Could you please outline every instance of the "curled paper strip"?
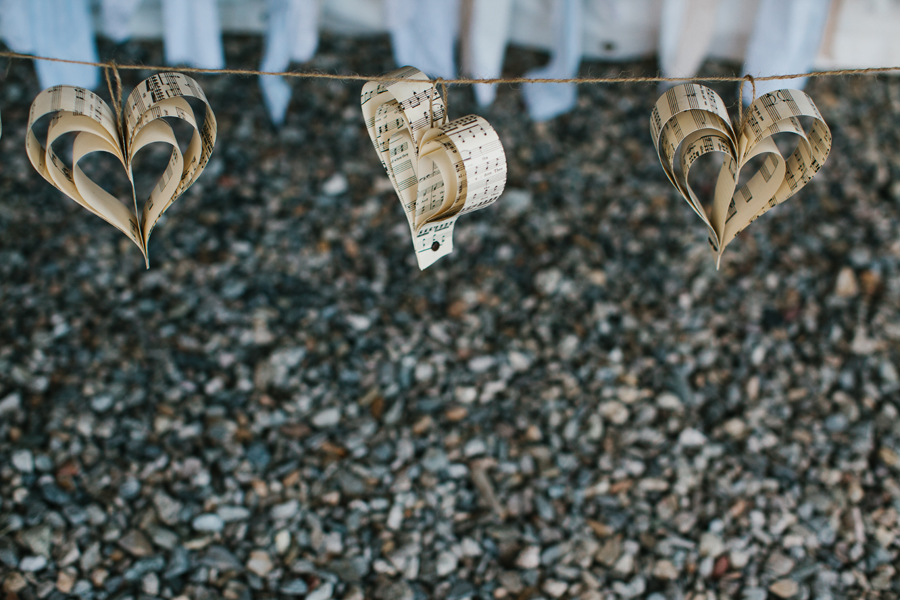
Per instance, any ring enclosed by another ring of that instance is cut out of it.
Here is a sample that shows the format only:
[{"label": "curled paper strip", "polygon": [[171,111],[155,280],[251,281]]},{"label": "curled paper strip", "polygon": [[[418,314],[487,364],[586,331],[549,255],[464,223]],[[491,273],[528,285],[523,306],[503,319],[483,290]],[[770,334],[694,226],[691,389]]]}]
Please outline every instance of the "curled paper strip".
[{"label": "curled paper strip", "polygon": [[[151,230],[170,205],[194,183],[207,164],[215,143],[217,132],[216,120],[204,93],[194,79],[178,73],[160,73],[140,83],[127,99],[121,127],[111,107],[97,95],[86,89],[69,86],[57,86],[42,91],[31,105],[26,141],[27,154],[33,166],[48,182],[88,210],[105,220],[130,237],[140,248],[149,267],[147,246]],[[119,159],[125,169],[132,188],[133,211],[88,177],[78,165],[82,158],[94,152],[107,152]],[[132,170],[134,155],[147,145],[156,142],[172,145],[172,152],[166,168],[142,208],[138,207]],[[194,132],[186,152],[182,153],[170,124],[165,121],[165,116],[180,119],[193,126]],[[72,150],[72,166],[65,165],[52,148],[53,142],[65,133],[76,133]],[[44,146],[37,138],[33,129],[36,122],[45,115],[52,115]],[[205,117],[202,126],[198,126],[194,111],[185,98],[195,98],[205,103]]]},{"label": "curled paper strip", "polygon": [[473,114],[447,123],[444,103],[433,83],[418,69],[406,67],[385,76],[398,78],[396,82],[383,83],[369,82],[362,90],[361,105],[368,132],[405,211],[410,226],[419,267],[424,269],[452,251],[454,226],[460,215],[487,207],[499,198],[505,187],[507,168],[504,150],[497,134],[486,120]]},{"label": "curled paper strip", "polygon": [[[733,130],[723,100],[711,89],[695,84],[683,84],[671,88],[657,102],[651,116],[651,133],[663,167],[669,179],[709,228],[709,241],[717,256],[717,268],[725,247],[750,223],[773,207],[789,198],[809,182],[826,160],[832,145],[830,130],[810,97],[800,90],[780,90],[763,95],[752,102],[738,136]],[[711,152],[725,154],[716,185],[711,210],[708,214],[687,181],[690,168],[699,157]],[[799,139],[798,145],[786,161],[771,136],[779,133],[795,134]],[[762,167],[736,192],[741,169],[750,159],[764,155]],[[800,121],[801,116],[811,118],[811,127],[807,133]]]}]

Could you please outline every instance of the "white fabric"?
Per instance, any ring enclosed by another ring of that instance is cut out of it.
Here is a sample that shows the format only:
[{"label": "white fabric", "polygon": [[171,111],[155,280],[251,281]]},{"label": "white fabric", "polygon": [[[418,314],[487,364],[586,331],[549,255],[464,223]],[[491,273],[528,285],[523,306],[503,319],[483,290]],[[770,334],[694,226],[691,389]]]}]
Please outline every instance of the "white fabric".
[{"label": "white fabric", "polygon": [[[0,4],[0,32],[7,44],[13,51],[52,57],[94,62],[98,60],[88,0],[3,0]],[[50,87],[56,85],[71,85],[93,89],[100,84],[100,73],[97,67],[40,61],[35,61],[35,68],[42,87]]]},{"label": "white fabric", "polygon": [[[479,78],[496,78],[501,75],[509,34],[512,16],[513,0],[472,0],[465,40],[463,58],[463,69],[468,76]],[[496,95],[496,85],[476,85],[474,90],[479,106],[486,107],[493,102]]]},{"label": "white fabric", "polygon": [[455,42],[459,26],[459,0],[385,0],[385,17],[388,28],[391,33],[395,60],[399,66],[411,65],[416,67],[431,77],[454,78],[457,72],[454,57]]},{"label": "white fabric", "polygon": [[166,63],[175,65],[182,64],[194,67],[216,69],[223,68],[225,64],[217,0],[162,0],[162,8],[164,27],[163,35],[164,41]]},{"label": "white fabric", "polygon": [[142,0],[101,0],[101,30],[102,34],[118,43],[124,41],[130,37],[132,33],[131,28],[131,21],[141,1]]},{"label": "white fabric", "polygon": [[[827,68],[876,66],[893,62],[894,37],[890,29],[898,10],[896,0],[874,0],[854,10],[845,2],[836,22],[831,56],[819,52],[832,0],[469,0],[471,8],[463,46],[464,72],[478,77],[499,75],[508,39],[547,48],[552,38],[552,59],[546,67],[527,73],[531,77],[567,78],[576,75],[582,51],[593,57],[635,55],[653,51],[654,39],[659,45],[661,69],[665,75],[693,75],[709,53],[736,59],[745,56],[744,73],[771,74],[808,71],[816,65]],[[98,30],[117,42],[134,35],[164,35],[167,63],[213,68],[224,68],[219,5],[229,6],[224,14],[233,28],[257,18],[264,2],[276,16],[268,22],[263,69],[283,71],[291,61],[304,62],[314,54],[318,40],[316,26],[323,19],[351,19],[358,34],[383,25],[391,32],[397,63],[418,66],[431,76],[449,78],[457,75],[454,53],[459,28],[460,0],[318,0],[301,0],[0,0],[0,34],[12,50],[89,61],[97,60],[90,8],[99,8]],[[529,110],[534,119],[545,120],[572,108],[577,100],[574,86],[548,84],[521,86]],[[98,68],[38,61],[35,66],[41,85],[70,84],[96,89],[104,81]],[[278,77],[261,81],[265,101],[274,121],[282,121],[290,99],[290,88]],[[758,83],[758,94],[787,85],[800,88],[805,80]],[[483,106],[493,101],[495,89],[478,85],[475,96]],[[856,48],[881,48],[883,52],[852,51]],[[749,103],[751,92],[748,83],[743,96]]]},{"label": "white fabric", "polygon": [[659,62],[664,77],[690,77],[696,75],[706,56],[715,31],[719,0],[665,0],[663,5],[660,34]]},{"label": "white fabric", "polygon": [[[810,72],[819,51],[830,10],[831,0],[761,0],[753,32],[749,41],[742,74],[747,73],[753,76]],[[803,89],[807,78],[784,81],[768,81],[756,83],[757,96],[782,88]],[[752,86],[748,82],[743,84],[744,103],[750,103],[752,94]]]},{"label": "white fabric", "polygon": [[[580,64],[582,48],[582,26],[583,0],[554,0],[554,48],[549,65],[528,72],[525,76],[531,78],[550,78],[554,79],[569,78],[576,76]],[[544,121],[553,118],[574,108],[577,98],[577,92],[575,84],[529,84],[522,87],[524,97],[531,117],[537,121]]]},{"label": "white fabric", "polygon": [[[285,71],[291,61],[306,62],[312,58],[318,46],[318,32],[319,4],[318,0],[268,0],[267,28],[265,43],[265,52],[259,70],[268,71]],[[282,77],[272,76],[259,77],[264,100],[271,119],[276,125],[283,123],[292,93],[292,88]]]}]

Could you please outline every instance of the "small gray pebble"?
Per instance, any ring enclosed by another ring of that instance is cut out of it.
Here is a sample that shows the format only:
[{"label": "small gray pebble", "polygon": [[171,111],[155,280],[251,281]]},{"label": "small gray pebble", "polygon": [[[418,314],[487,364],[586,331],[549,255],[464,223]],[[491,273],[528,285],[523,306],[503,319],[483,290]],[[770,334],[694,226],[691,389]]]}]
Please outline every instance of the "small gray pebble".
[{"label": "small gray pebble", "polygon": [[201,560],[201,564],[222,571],[243,571],[243,565],[225,546],[215,545],[209,547]]},{"label": "small gray pebble", "polygon": [[279,591],[283,594],[295,596],[306,594],[308,590],[307,584],[301,579],[293,579],[288,581],[280,587]]},{"label": "small gray pebble", "polygon": [[221,532],[224,527],[224,520],[216,514],[208,513],[195,517],[192,522],[192,526],[194,530],[204,532]]},{"label": "small gray pebble", "polygon": [[22,449],[13,453],[11,461],[14,468],[23,473],[31,473],[34,469],[34,459],[30,450]]}]

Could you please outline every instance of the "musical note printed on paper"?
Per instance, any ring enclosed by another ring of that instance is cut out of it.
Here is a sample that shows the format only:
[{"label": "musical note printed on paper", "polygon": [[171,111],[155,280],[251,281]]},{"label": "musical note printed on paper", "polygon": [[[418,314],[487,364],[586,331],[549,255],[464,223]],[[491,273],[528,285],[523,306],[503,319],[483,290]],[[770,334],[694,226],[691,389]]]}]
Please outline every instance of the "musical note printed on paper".
[{"label": "musical note printed on paper", "polygon": [[[650,119],[651,134],[667,177],[708,227],[709,242],[717,256],[717,269],[725,248],[744,228],[767,211],[791,197],[810,181],[824,163],[830,152],[832,143],[830,130],[810,97],[802,91],[785,89],[765,94],[751,103],[737,134],[733,129],[723,101],[713,90],[697,84],[682,84],[669,89],[657,102]],[[705,209],[687,181],[691,166],[702,156],[712,152],[724,154],[710,212]],[[799,138],[798,145],[786,161],[771,136],[781,133],[793,134]],[[765,157],[759,170],[737,191],[741,167],[756,156]],[[810,118],[811,126],[807,133],[799,119]]]},{"label": "musical note printed on paper", "polygon": [[[114,112],[105,101],[89,90],[70,86],[56,86],[42,91],[31,105],[26,141],[26,150],[31,163],[41,176],[80,205],[108,222],[131,238],[140,249],[149,267],[148,242],[151,231],[167,208],[192,185],[206,166],[216,141],[217,131],[216,119],[204,93],[195,80],[180,73],[160,73],[141,82],[128,97],[123,112],[123,123],[119,124]],[[115,156],[125,169],[132,188],[133,211],[87,176],[79,165],[80,159],[93,152],[106,152]],[[143,206],[139,208],[132,169],[133,157],[146,145],[158,142],[172,145],[172,152],[166,167]],[[186,151],[182,153],[170,124],[165,121],[166,117],[177,118],[191,125],[194,131]],[[53,142],[65,133],[76,133],[73,143],[71,167],[65,164],[53,150]],[[34,124],[44,115],[52,115],[44,146],[34,133]],[[205,105],[204,123],[199,126],[193,109],[185,98],[195,98]]]},{"label": "musical note printed on paper", "polygon": [[487,207],[498,199],[504,190],[507,168],[505,154],[498,135],[485,119],[472,115],[447,122],[443,99],[424,73],[412,67],[405,67],[385,76],[399,81],[383,83],[370,82],[362,89],[361,104],[367,129],[384,167],[400,200],[409,223],[418,264],[423,270],[453,250],[453,227],[460,215]]}]

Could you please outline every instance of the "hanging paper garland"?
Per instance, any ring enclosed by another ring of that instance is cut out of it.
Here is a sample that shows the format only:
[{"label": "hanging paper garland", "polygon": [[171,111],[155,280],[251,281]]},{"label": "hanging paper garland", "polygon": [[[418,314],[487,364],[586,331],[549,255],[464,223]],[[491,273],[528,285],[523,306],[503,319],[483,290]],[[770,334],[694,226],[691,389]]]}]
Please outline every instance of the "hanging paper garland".
[{"label": "hanging paper garland", "polygon": [[368,132],[402,204],[410,226],[419,267],[423,270],[453,250],[453,227],[460,215],[487,207],[499,198],[505,186],[507,168],[504,150],[497,134],[485,119],[473,114],[447,123],[444,103],[434,84],[419,69],[404,67],[385,76],[399,81],[383,83],[369,82],[362,89],[361,106]]},{"label": "hanging paper garland", "polygon": [[[789,198],[809,182],[826,160],[832,143],[830,131],[810,97],[800,90],[780,90],[763,95],[752,102],[738,136],[733,130],[723,101],[713,90],[697,84],[683,84],[671,88],[657,102],[651,116],[651,134],[666,175],[708,227],[710,244],[717,256],[717,267],[726,246],[750,223],[773,207]],[[697,159],[711,151],[725,154],[715,189],[711,210],[708,214],[688,182],[689,169]],[[771,138],[776,133],[789,133],[800,137],[796,149],[786,161]],[[766,154],[764,163],[745,185],[736,191],[741,169],[750,159]],[[799,117],[811,117],[812,124],[808,134],[799,121]]]},{"label": "hanging paper garland", "polygon": [[[140,83],[127,99],[121,125],[105,100],[88,90],[69,86],[56,86],[41,92],[31,105],[26,142],[27,153],[33,166],[47,181],[85,208],[108,222],[133,239],[149,264],[147,245],[151,231],[167,208],[194,183],[206,165],[215,144],[217,129],[215,117],[203,91],[194,79],[178,73],[160,73]],[[134,212],[87,176],[79,165],[80,159],[93,152],[107,152],[116,156],[125,168],[132,188]],[[154,141],[172,145],[172,153],[167,166],[142,208],[138,207],[132,167],[135,154]],[[178,118],[192,125],[194,132],[185,154],[181,152],[171,126],[163,117]],[[62,134],[76,132],[74,140],[72,166],[65,165],[52,149],[53,142]],[[47,114],[53,114],[43,146],[32,130],[36,121]],[[185,98],[196,98],[206,105],[204,123],[198,128],[195,112]]]}]

